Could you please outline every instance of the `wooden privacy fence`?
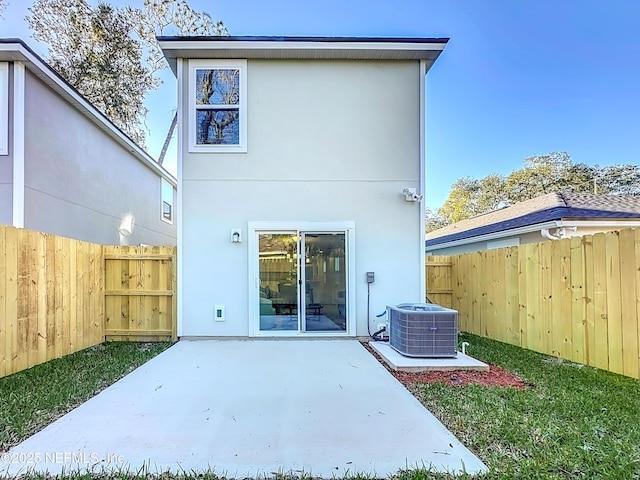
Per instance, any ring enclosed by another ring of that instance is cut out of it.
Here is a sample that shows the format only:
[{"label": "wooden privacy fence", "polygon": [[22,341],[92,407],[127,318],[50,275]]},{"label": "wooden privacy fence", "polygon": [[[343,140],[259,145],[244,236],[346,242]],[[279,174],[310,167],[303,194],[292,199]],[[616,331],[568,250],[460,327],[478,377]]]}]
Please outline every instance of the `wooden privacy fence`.
[{"label": "wooden privacy fence", "polygon": [[42,233],[0,225],[0,377],[23,370],[37,364],[75,352],[108,340],[159,340],[175,338],[176,299],[175,294],[175,247],[115,247],[98,245]]},{"label": "wooden privacy fence", "polygon": [[626,229],[618,232],[610,232],[508,248],[448,256],[451,264],[452,308],[459,311],[459,326],[462,330],[551,355],[640,379],[640,229]]},{"label": "wooden privacy fence", "polygon": [[452,264],[449,256],[431,256],[427,258],[426,269],[426,273],[427,297],[430,302],[449,308],[452,306]]},{"label": "wooden privacy fence", "polygon": [[147,341],[170,340],[176,338],[176,313],[177,303],[175,299],[176,286],[175,257],[176,247],[128,247],[106,246],[104,255],[105,261],[105,336],[107,340],[142,340]]},{"label": "wooden privacy fence", "polygon": [[102,342],[104,338],[104,301],[103,288],[104,269],[103,252],[101,246],[37,232],[0,225],[0,377],[19,371],[40,363],[72,353]]}]

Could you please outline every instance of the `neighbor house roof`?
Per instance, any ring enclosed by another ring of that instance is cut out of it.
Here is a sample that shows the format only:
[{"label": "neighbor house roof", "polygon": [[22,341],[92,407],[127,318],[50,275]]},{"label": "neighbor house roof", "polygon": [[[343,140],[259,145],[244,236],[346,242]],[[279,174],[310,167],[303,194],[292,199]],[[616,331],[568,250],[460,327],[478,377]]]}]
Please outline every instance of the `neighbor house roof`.
[{"label": "neighbor house roof", "polygon": [[550,193],[494,211],[452,224],[427,234],[427,247],[470,238],[558,220],[607,219],[629,219],[640,218],[640,196],[597,195],[585,193]]},{"label": "neighbor house roof", "polygon": [[150,155],[132,140],[107,117],[94,106],[62,77],[54,70],[21,39],[9,38],[0,38],[0,62],[13,62],[17,61],[23,63],[27,69],[107,134],[137,159],[171,183],[175,187],[176,179],[153,159]]},{"label": "neighbor house roof", "polygon": [[212,59],[240,58],[245,59],[284,59],[337,60],[425,60],[429,70],[448,42],[449,38],[367,37],[319,37],[297,36],[290,37],[274,36],[160,36],[158,41],[174,73],[176,72],[177,58]]}]

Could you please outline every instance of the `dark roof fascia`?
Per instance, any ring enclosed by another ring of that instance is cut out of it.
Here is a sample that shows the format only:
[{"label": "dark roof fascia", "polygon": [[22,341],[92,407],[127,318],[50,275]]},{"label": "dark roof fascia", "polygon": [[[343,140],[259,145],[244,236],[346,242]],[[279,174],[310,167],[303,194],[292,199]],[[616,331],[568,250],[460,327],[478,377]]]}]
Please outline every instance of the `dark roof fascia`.
[{"label": "dark roof fascia", "polygon": [[446,243],[465,239],[538,224],[549,221],[556,221],[570,219],[578,220],[589,219],[609,219],[632,218],[640,218],[640,213],[617,211],[606,211],[594,209],[575,208],[567,207],[553,207],[555,208],[535,212],[519,217],[500,222],[429,240],[426,240],[426,245],[430,247]]},{"label": "dark roof fascia", "polygon": [[432,38],[418,37],[358,37],[346,36],[342,37],[308,36],[158,36],[157,41],[181,41],[185,42],[198,41],[237,42],[301,42],[336,43],[340,42],[349,43],[436,43],[446,44],[450,39],[446,37],[436,37]]}]

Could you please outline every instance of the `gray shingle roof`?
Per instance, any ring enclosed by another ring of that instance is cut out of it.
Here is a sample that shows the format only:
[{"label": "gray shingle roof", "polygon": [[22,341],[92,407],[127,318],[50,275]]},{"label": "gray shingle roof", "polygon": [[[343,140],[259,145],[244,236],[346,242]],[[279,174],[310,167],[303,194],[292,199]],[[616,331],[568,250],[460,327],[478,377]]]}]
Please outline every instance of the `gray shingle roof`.
[{"label": "gray shingle roof", "polygon": [[597,195],[585,193],[549,193],[508,207],[471,218],[442,228],[427,234],[426,246],[433,246],[449,242],[536,224],[548,221],[574,219],[593,219],[640,218],[640,196]]}]

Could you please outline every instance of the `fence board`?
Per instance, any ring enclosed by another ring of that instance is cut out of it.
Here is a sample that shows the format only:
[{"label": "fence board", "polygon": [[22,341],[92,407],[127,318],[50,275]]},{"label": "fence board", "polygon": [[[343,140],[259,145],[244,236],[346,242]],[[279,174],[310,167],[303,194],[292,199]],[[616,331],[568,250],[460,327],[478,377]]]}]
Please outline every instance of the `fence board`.
[{"label": "fence board", "polygon": [[46,303],[45,301],[46,315],[45,321],[46,327],[46,350],[45,361],[55,358],[56,325],[55,321],[56,317],[55,275],[56,269],[55,263],[56,247],[55,237],[48,234],[45,238],[46,246],[45,263]]},{"label": "fence board", "polygon": [[606,246],[604,233],[594,234],[592,241],[593,247],[593,273],[594,291],[593,295],[594,313],[594,326],[595,346],[594,365],[599,368],[609,370],[608,347],[607,293],[606,280],[606,259],[604,253]]},{"label": "fence board", "polygon": [[451,271],[452,307],[458,311],[460,329],[570,360],[638,378],[640,374],[640,229],[629,229],[537,244],[449,256],[429,257],[428,262],[451,263]]},{"label": "fence board", "polygon": [[609,339],[609,369],[616,373],[623,373],[622,340],[621,306],[620,303],[620,274],[619,237],[618,232],[607,232],[605,235],[605,244],[606,250],[605,254],[607,263],[606,267],[607,289],[607,312]]},{"label": "fence board", "polygon": [[551,249],[551,266],[549,274],[551,275],[551,293],[552,297],[551,308],[551,335],[552,339],[549,353],[555,356],[559,357],[563,355],[564,337],[561,325],[557,323],[557,319],[564,318],[563,308],[562,294],[564,286],[563,271],[563,253],[561,248],[557,248],[555,243]]},{"label": "fence board", "polygon": [[595,307],[594,303],[595,291],[594,265],[593,250],[593,240],[591,236],[581,238],[583,242],[584,278],[584,295],[585,317],[585,361],[591,365],[595,365]]},{"label": "fence board", "polygon": [[638,378],[639,374],[638,369],[638,323],[636,317],[636,277],[635,273],[637,268],[638,263],[635,257],[635,238],[634,231],[630,230],[621,230],[619,236],[621,292],[620,290],[622,340],[623,371],[624,375]]},{"label": "fence board", "polygon": [[0,228],[4,230],[5,240],[5,289],[6,293],[5,308],[5,343],[6,347],[5,354],[5,376],[16,371],[15,360],[17,355],[18,299],[18,243],[17,230],[13,228]]},{"label": "fence board", "polygon": [[567,359],[573,359],[573,344],[571,315],[572,304],[571,269],[571,241],[569,239],[555,243],[557,244],[553,246],[561,251],[561,263],[560,272],[562,283],[560,294],[561,310],[561,317],[554,320],[560,324],[562,341],[561,352],[561,357]]},{"label": "fence board", "polygon": [[505,277],[507,292],[505,296],[507,299],[507,327],[510,333],[504,336],[504,341],[516,345],[520,345],[519,311],[520,309],[519,302],[518,279],[518,248],[512,247],[505,250],[507,257],[505,265]]},{"label": "fence board", "polygon": [[8,353],[6,340],[7,336],[6,318],[7,306],[6,296],[7,282],[7,277],[5,273],[7,271],[5,230],[0,228],[0,377],[5,376],[8,363],[7,354]]},{"label": "fence board", "polygon": [[572,335],[572,344],[573,346],[571,360],[578,362],[589,360],[585,357],[584,340],[585,314],[584,303],[583,287],[584,273],[582,246],[582,241],[581,237],[574,237],[570,239],[571,257],[571,284],[572,298],[571,313]]},{"label": "fence board", "polygon": [[[640,266],[635,270],[636,282],[636,313],[638,337],[639,352],[638,357],[638,368],[640,372]],[[640,229],[636,229],[634,233],[635,233],[635,238],[634,242],[635,246],[635,253],[636,265],[640,265],[640,233]],[[640,373],[639,374],[640,379]]]}]

